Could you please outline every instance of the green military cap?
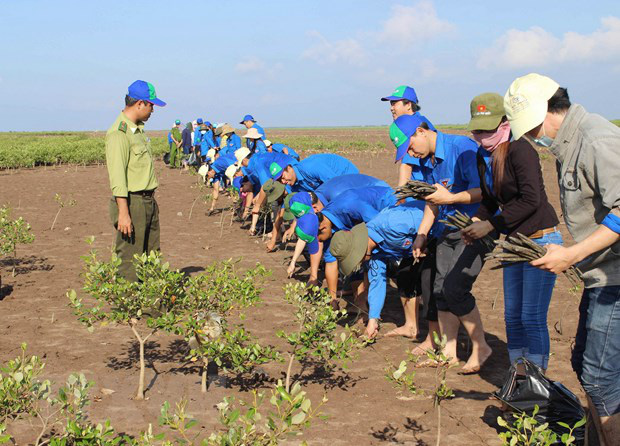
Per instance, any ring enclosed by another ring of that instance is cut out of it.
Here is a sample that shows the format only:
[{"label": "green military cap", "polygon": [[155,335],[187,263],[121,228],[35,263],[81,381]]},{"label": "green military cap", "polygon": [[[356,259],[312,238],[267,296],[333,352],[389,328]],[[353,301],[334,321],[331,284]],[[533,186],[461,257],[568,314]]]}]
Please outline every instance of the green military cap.
[{"label": "green military cap", "polygon": [[290,201],[292,197],[296,195],[296,193],[294,193],[287,195],[287,196],[284,200],[284,212],[283,219],[286,221],[290,221],[294,219],[295,217],[290,208]]},{"label": "green military cap", "polygon": [[360,223],[352,228],[350,231],[342,230],[335,233],[330,242],[330,252],[338,261],[338,266],[340,271],[344,276],[348,276],[358,268],[364,257],[368,248],[368,230],[365,223]]},{"label": "green military cap", "polygon": [[491,131],[497,128],[505,115],[503,103],[503,99],[498,93],[485,93],[475,97],[470,104],[470,112],[471,118],[468,126],[468,130],[473,131],[477,130],[484,131]]},{"label": "green military cap", "polygon": [[263,190],[265,193],[267,198],[267,202],[271,203],[278,200],[285,192],[285,186],[281,183],[270,179],[265,182],[263,186]]}]

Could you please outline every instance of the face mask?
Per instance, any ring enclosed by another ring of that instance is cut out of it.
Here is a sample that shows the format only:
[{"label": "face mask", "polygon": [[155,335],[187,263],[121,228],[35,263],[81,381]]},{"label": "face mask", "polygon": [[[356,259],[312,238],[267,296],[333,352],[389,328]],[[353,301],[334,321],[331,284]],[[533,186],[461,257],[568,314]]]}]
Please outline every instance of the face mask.
[{"label": "face mask", "polygon": [[544,125],[544,121],[542,125],[543,134],[541,137],[537,138],[534,139],[535,144],[539,145],[540,146],[548,148],[552,146],[552,145],[554,141],[555,140],[546,135]]},{"label": "face mask", "polygon": [[473,134],[473,138],[486,150],[489,152],[493,152],[500,144],[505,142],[509,140],[510,136],[510,125],[508,121],[504,121],[506,122],[501,123],[495,131],[483,132],[477,132]]}]

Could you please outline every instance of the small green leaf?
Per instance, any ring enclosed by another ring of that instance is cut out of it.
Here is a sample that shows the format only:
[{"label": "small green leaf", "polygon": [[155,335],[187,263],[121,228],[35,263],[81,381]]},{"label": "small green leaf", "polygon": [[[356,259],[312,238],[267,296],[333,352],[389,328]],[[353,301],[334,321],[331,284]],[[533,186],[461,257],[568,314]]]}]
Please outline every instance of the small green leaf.
[{"label": "small green leaf", "polygon": [[298,413],[292,417],[291,422],[293,425],[297,425],[302,423],[305,419],[306,418],[306,414],[304,412],[300,412]]}]

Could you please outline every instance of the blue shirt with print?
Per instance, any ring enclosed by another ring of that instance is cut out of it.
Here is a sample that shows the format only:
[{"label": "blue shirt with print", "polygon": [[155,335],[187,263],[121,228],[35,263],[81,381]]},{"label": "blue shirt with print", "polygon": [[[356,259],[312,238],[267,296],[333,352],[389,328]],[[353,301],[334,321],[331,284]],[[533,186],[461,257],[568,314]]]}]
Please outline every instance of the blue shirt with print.
[{"label": "blue shirt with print", "polygon": [[423,217],[425,203],[421,201],[412,201],[396,206],[388,207],[377,214],[367,225],[369,238],[373,240],[377,245],[371,254],[371,258],[367,266],[368,279],[370,284],[368,293],[369,317],[375,319],[379,318],[385,301],[387,278],[387,262],[394,259],[396,260],[412,256],[412,245]]},{"label": "blue shirt with print", "polygon": [[297,161],[285,154],[273,153],[267,153],[253,155],[250,159],[247,166],[242,170],[255,187],[259,190],[265,182],[271,178],[271,175],[269,169],[270,165],[274,162],[278,162],[289,165],[293,165],[297,163]]},{"label": "blue shirt with print", "polygon": [[[443,185],[453,194],[480,187],[480,181],[477,169],[476,155],[478,151],[478,144],[468,137],[437,132],[437,136],[434,165],[430,156],[420,161],[426,177],[425,181],[431,184],[437,183]],[[453,215],[456,210],[473,217],[480,203],[468,204],[442,205],[436,221],[444,219],[449,215]]]}]

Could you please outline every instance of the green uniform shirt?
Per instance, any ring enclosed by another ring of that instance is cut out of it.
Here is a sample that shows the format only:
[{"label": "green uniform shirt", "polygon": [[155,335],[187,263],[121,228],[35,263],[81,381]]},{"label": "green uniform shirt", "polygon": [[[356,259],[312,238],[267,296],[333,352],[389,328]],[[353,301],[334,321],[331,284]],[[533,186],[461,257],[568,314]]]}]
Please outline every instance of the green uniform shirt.
[{"label": "green uniform shirt", "polygon": [[155,189],[159,185],[154,170],[153,158],[150,146],[150,140],[145,136],[143,123],[136,124],[131,121],[122,112],[107,131],[105,140],[106,146],[106,161],[109,174],[110,184],[113,195],[117,197],[127,197],[129,192],[135,192]]}]

